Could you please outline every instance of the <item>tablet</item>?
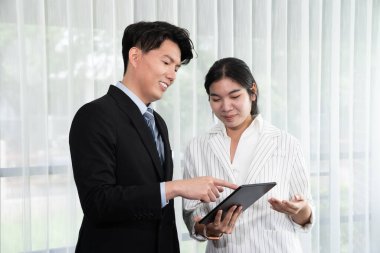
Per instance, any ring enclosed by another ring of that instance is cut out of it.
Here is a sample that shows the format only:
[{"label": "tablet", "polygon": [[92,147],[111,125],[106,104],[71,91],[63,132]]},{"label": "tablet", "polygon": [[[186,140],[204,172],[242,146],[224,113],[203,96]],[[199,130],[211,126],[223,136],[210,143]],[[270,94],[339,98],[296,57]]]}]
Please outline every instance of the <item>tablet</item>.
[{"label": "tablet", "polygon": [[267,182],[269,183],[248,184],[239,186],[236,190],[232,192],[229,196],[220,203],[204,217],[198,222],[202,224],[207,224],[213,222],[216,214],[219,210],[223,210],[222,218],[224,218],[224,214],[227,213],[228,209],[233,205],[242,206],[242,211],[246,210],[250,206],[259,199],[272,188],[277,184],[274,182]]}]

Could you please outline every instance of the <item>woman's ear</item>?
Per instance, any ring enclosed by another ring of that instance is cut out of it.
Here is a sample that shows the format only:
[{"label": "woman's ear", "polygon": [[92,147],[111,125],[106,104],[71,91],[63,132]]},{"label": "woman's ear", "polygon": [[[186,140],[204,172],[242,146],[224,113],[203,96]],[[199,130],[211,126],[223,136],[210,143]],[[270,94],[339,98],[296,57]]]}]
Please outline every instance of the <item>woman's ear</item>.
[{"label": "woman's ear", "polygon": [[140,49],[136,47],[132,47],[129,51],[129,63],[134,67],[136,67],[139,61],[139,59],[141,55],[141,49]]},{"label": "woman's ear", "polygon": [[256,83],[253,83],[251,90],[253,94],[251,96],[252,101],[255,101],[257,98],[257,87]]}]

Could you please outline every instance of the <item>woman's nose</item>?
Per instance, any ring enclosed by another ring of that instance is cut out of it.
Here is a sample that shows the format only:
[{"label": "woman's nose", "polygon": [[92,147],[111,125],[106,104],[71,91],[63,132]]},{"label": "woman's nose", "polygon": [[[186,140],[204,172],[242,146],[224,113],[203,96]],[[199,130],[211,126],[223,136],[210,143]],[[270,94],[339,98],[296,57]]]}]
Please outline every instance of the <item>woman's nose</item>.
[{"label": "woman's nose", "polygon": [[226,100],[227,101],[223,101],[222,106],[223,111],[228,111],[232,109],[232,103],[230,101]]}]

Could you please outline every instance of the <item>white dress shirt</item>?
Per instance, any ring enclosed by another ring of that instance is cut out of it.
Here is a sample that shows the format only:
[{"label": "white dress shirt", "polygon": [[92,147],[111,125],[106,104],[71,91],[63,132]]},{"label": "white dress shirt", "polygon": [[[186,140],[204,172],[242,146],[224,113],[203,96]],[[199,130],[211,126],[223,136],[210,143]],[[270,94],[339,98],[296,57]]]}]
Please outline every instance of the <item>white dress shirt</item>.
[{"label": "white dress shirt", "polygon": [[[263,124],[262,115],[258,114],[248,127],[244,131],[241,136],[238,143],[233,160],[231,163],[231,168],[236,180],[236,184],[242,185],[249,172],[249,167],[253,159],[252,155],[256,148],[258,141],[260,135],[262,130]],[[231,138],[227,134],[225,127],[223,127],[223,123],[219,122],[221,128],[224,141],[224,147],[228,153],[230,158],[230,154]]]}]

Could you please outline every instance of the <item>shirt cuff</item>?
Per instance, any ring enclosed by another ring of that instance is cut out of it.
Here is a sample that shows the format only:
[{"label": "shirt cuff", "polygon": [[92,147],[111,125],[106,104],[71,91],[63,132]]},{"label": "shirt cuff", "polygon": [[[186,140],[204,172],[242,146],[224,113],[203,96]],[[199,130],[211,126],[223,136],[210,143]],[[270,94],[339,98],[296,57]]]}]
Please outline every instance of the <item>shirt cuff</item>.
[{"label": "shirt cuff", "polygon": [[166,182],[161,182],[160,185],[161,201],[161,207],[164,208],[168,203],[166,199],[165,183]]},{"label": "shirt cuff", "polygon": [[311,213],[310,220],[307,224],[306,224],[303,226],[294,222],[292,218],[290,217],[291,220],[294,225],[295,230],[301,232],[305,232],[305,233],[310,231],[314,224],[314,212],[313,208]]},{"label": "shirt cuff", "polygon": [[197,240],[198,241],[207,241],[207,239],[203,236],[199,234],[196,234],[195,229],[195,225],[193,225],[192,230],[190,234],[190,235],[192,238]]}]

